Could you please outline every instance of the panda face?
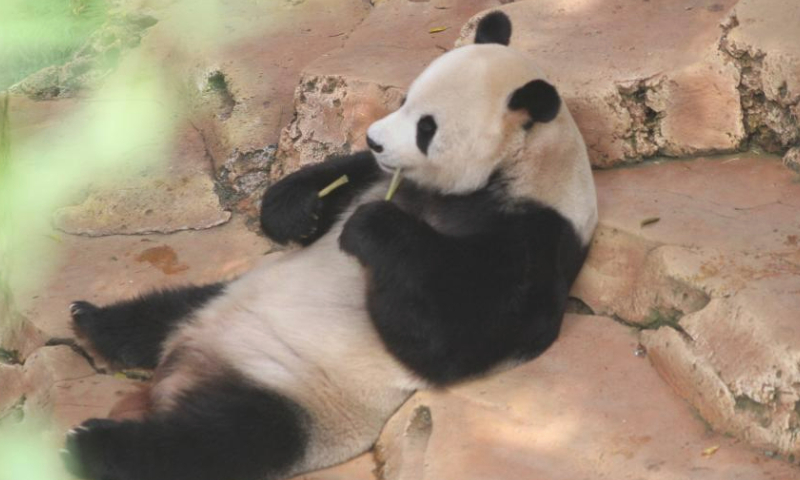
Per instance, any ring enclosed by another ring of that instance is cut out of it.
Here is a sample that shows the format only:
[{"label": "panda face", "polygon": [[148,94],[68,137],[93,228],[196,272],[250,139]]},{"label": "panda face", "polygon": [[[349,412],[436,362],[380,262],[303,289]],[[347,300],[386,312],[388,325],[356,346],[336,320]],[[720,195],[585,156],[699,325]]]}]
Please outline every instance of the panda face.
[{"label": "panda face", "polygon": [[517,149],[521,148],[532,119],[525,109],[511,109],[509,103],[516,91],[534,78],[541,78],[541,74],[532,67],[528,58],[504,45],[489,44],[464,46],[449,52],[435,60],[412,84],[401,108],[370,126],[367,133],[367,141],[381,167],[387,171],[403,168],[403,176],[422,186],[444,193],[469,193],[485,186],[494,171]]}]

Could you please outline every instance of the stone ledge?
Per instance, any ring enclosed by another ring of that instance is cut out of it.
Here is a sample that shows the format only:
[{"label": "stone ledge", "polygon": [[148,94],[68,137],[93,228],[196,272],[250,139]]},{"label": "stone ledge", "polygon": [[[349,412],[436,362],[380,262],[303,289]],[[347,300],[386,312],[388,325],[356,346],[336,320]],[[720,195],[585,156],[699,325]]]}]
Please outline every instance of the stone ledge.
[{"label": "stone ledge", "polygon": [[430,61],[451,48],[462,24],[476,12],[502,4],[497,0],[435,0],[423,2],[412,2],[404,0],[385,0],[377,3],[364,21],[351,33],[341,49],[332,51],[312,62],[303,69],[300,82],[294,93],[294,118],[281,133],[276,169],[273,174],[275,179],[306,164],[320,161],[330,154],[346,153],[366,147],[364,137],[367,127],[373,122],[399,107],[405,89]]},{"label": "stone ledge", "polygon": [[693,478],[729,480],[732,474],[752,480],[778,478],[788,480],[798,475],[797,468],[779,461],[763,458],[737,441],[709,431],[680,398],[674,395],[643,358],[637,358],[637,336],[608,318],[567,315],[563,334],[553,347],[537,359],[504,373],[443,390],[419,392],[392,418],[383,431],[377,446],[383,480],[483,479],[524,480],[536,479],[567,480],[598,478],[654,478],[670,480]]},{"label": "stone ledge", "polygon": [[[797,96],[793,74],[800,70],[800,55],[796,54],[800,33],[787,24],[783,12],[794,7],[789,0],[770,0],[764,10],[749,0],[723,0],[688,6],[667,0],[633,3],[602,3],[528,0],[493,7],[507,12],[515,26],[511,46],[531,53],[561,91],[587,142],[592,163],[599,168],[640,161],[653,156],[688,156],[739,151],[753,144],[775,151],[785,151],[799,140]],[[460,17],[451,13],[437,22],[451,27],[440,38],[424,34],[424,28],[438,24],[435,19],[424,22],[412,14],[430,2],[382,1],[354,32],[343,48],[311,63],[302,71],[300,87],[295,91],[295,118],[282,133],[274,178],[301,165],[320,161],[327,155],[363,148],[363,134],[367,125],[398,106],[401,93],[428,62],[451,47],[442,43]],[[466,22],[455,45],[470,42],[480,14]],[[333,91],[306,95],[307,84],[334,84]],[[403,32],[405,39],[395,39],[384,25],[392,18],[392,30]],[[747,25],[739,25],[736,15],[746,18]],[[433,17],[447,10],[432,10]]]},{"label": "stone ledge", "polygon": [[766,450],[800,458],[800,408],[800,325],[797,321],[800,310],[800,187],[793,173],[782,166],[778,158],[743,154],[733,157],[664,163],[597,173],[600,225],[586,264],[572,293],[599,313],[616,316],[642,330],[642,343],[653,353],[651,360],[662,375],[717,431],[729,433]]}]

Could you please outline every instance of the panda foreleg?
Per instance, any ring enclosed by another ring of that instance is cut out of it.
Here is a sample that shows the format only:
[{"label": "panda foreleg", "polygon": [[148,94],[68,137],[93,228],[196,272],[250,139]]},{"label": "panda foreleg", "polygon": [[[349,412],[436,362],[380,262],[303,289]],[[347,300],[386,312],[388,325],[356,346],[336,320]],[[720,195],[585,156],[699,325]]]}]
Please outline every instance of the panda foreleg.
[{"label": "panda foreleg", "polygon": [[[269,187],[262,199],[260,218],[262,231],[271,239],[282,244],[294,242],[304,245],[309,245],[326,233],[355,197],[383,175],[370,152],[360,152],[352,155],[331,157],[321,163],[309,166],[291,174]],[[343,175],[348,177],[347,183],[320,198],[319,192]]]},{"label": "panda foreleg", "polygon": [[77,334],[87,337],[94,349],[109,361],[125,367],[154,368],[158,362],[163,342],[172,331],[195,310],[220,293],[224,287],[223,282],[202,286],[190,286],[172,289],[154,291],[139,297],[102,307],[97,306],[85,301],[76,301],[70,305],[73,327]]},{"label": "panda foreleg", "polygon": [[90,419],[68,433],[64,455],[65,466],[77,477],[93,480],[272,480],[296,473],[303,460],[309,437],[309,423],[307,413],[293,401],[276,393],[251,385],[233,373],[216,377],[181,394],[170,411],[152,413],[142,421]]},{"label": "panda foreleg", "polygon": [[[528,280],[530,267],[525,239],[500,222],[491,230],[479,236],[459,238],[441,234],[423,221],[405,212],[390,202],[372,202],[360,206],[345,224],[340,239],[341,248],[359,259],[369,270],[368,306],[371,318],[388,349],[403,363],[419,375],[437,385],[443,385],[482,373],[517,354],[530,336],[551,341],[557,330],[540,321],[540,314],[532,309],[531,294],[539,294]],[[534,331],[542,325],[546,331]]]},{"label": "panda foreleg", "polygon": [[385,259],[392,262],[399,252],[407,258],[412,258],[418,261],[433,253],[438,235],[429,225],[402,210],[394,203],[387,201],[374,201],[360,205],[347,220],[339,237],[339,245],[342,250],[354,256],[365,266],[374,266]]}]

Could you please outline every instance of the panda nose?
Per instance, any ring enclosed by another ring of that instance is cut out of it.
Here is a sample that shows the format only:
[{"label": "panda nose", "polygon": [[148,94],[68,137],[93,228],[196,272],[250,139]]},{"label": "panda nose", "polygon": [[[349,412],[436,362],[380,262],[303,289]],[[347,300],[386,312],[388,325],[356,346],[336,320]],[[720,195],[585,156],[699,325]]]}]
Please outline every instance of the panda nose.
[{"label": "panda nose", "polygon": [[367,134],[366,141],[368,147],[372,150],[377,153],[381,153],[383,151],[383,147],[370,138]]}]

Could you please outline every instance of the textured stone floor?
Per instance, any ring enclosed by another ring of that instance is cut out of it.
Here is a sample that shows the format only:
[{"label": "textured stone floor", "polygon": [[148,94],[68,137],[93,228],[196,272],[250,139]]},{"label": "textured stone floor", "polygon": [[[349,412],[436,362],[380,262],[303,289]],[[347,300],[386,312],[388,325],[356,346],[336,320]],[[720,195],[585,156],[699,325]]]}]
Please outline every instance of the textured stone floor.
[{"label": "textured stone floor", "polygon": [[[800,468],[764,455],[781,449],[773,443],[792,433],[797,372],[785,365],[797,351],[798,251],[792,239],[800,235],[800,182],[776,157],[739,156],[664,163],[596,173],[602,220],[587,266],[573,294],[597,312],[614,315],[630,327],[602,316],[570,315],[559,342],[540,359],[505,373],[444,391],[419,393],[397,413],[380,439],[378,452],[383,478],[542,479],[620,478],[677,479],[792,479],[800,475]],[[86,237],[60,234],[61,266],[39,293],[18,300],[35,333],[24,365],[0,365],[0,380],[10,387],[0,392],[0,408],[13,404],[25,393],[25,413],[49,417],[59,432],[89,416],[126,415],[124,399],[139,392],[142,383],[109,372],[100,357],[93,366],[67,345],[43,346],[50,339],[71,340],[66,306],[78,297],[103,303],[162,286],[227,278],[243,271],[271,248],[267,241],[248,230],[237,216],[227,224],[205,230],[141,236]],[[301,477],[309,480],[370,479],[377,467],[370,454],[345,465]],[[743,395],[771,410],[774,423],[764,426],[762,413],[742,409]],[[652,324],[652,308],[670,315],[666,324]],[[710,427],[749,439],[756,447],[713,432]],[[762,399],[760,392],[779,391],[783,394]]]},{"label": "textured stone floor", "polygon": [[[582,0],[434,0],[225,2],[219,26],[226,34],[224,43],[185,26],[197,6],[190,0],[130,3],[158,19],[135,52],[153,57],[178,79],[190,112],[162,169],[136,174],[121,172],[119,186],[86,185],[86,194],[42,221],[42,234],[29,240],[56,252],[52,273],[32,289],[16,289],[18,307],[27,320],[8,347],[19,352],[19,361],[0,362],[0,417],[11,409],[50,420],[54,437],[87,417],[137,414],[125,402],[141,391],[142,382],[111,370],[68,329],[67,305],[78,297],[102,303],[163,286],[212,281],[239,275],[273,247],[245,226],[267,181],[331,153],[361,148],[366,126],[398,105],[408,84],[432,58],[472,38],[477,13],[493,7],[507,11],[515,25],[511,44],[532,54],[552,76],[585,136],[594,166],[609,167],[648,161],[638,167],[596,171],[601,220],[589,258],[572,294],[594,315],[570,315],[559,343],[538,360],[500,375],[444,391],[418,393],[390,422],[378,443],[377,464],[371,453],[338,467],[301,476],[304,480],[433,479],[791,479],[800,478],[800,267],[800,177],[774,156],[747,153],[701,158],[697,155],[731,153],[750,147],[787,154],[783,162],[797,169],[800,106],[800,4],[794,0],[652,0],[645,2]],[[20,141],[57,123],[82,100],[65,98],[43,103],[15,97],[11,103],[13,136]],[[118,75],[137,64],[124,57]]]},{"label": "textured stone floor", "polygon": [[637,356],[638,337],[628,328],[603,317],[568,315],[562,337],[549,351],[533,362],[492,378],[469,383],[447,391],[420,393],[404,406],[387,426],[377,448],[385,461],[384,479],[426,479],[507,480],[684,479],[721,480],[794,479],[800,470],[783,462],[767,459],[737,441],[711,432],[658,376],[644,356]]},{"label": "textured stone floor", "polygon": [[799,458],[800,352],[800,191],[797,174],[784,167],[775,157],[748,155],[674,162],[596,173],[601,222],[590,257],[573,293],[599,313],[611,314],[644,328],[642,339],[659,371],[717,430],[733,434],[767,450],[774,449]]}]

